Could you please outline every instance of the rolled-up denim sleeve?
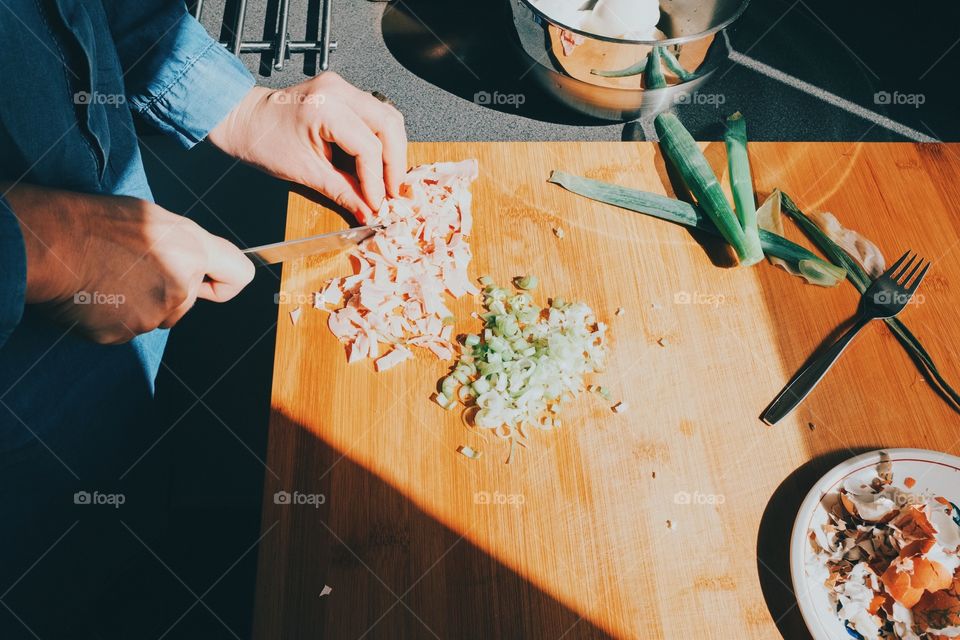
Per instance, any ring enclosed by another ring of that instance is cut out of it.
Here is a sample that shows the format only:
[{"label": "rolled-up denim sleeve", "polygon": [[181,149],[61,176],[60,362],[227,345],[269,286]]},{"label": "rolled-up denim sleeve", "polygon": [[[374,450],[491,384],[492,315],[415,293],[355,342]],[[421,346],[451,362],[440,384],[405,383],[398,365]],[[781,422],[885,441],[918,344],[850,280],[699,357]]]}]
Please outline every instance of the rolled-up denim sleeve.
[{"label": "rolled-up denim sleeve", "polygon": [[124,73],[127,98],[134,111],[160,130],[173,136],[185,146],[190,147],[202,140],[233,108],[254,85],[254,79],[241,62],[208,34],[205,30],[186,10],[182,0],[128,0],[105,3],[112,34]]},{"label": "rolled-up denim sleeve", "polygon": [[18,221],[6,199],[0,196],[0,347],[2,347],[21,320],[24,308],[26,291],[26,254],[24,242]]}]

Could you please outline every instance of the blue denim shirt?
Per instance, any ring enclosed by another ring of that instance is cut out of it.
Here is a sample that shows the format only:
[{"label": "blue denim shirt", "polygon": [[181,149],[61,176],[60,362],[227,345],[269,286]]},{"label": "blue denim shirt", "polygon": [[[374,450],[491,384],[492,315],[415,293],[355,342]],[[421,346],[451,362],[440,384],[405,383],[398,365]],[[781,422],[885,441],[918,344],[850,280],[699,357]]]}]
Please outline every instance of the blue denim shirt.
[{"label": "blue denim shirt", "polygon": [[[0,178],[87,193],[120,194],[148,199],[152,198],[143,168],[133,122],[138,118],[190,147],[203,139],[255,84],[250,74],[186,12],[183,0],[4,0],[0,5],[0,39],[5,53],[0,58]],[[87,425],[110,420],[134,428],[136,415],[151,395],[167,333],[159,329],[120,346],[96,345],[48,320],[41,311],[25,304],[26,262],[20,227],[7,201],[0,196],[0,452],[9,452],[39,442],[63,456],[68,437],[79,437]]]}]

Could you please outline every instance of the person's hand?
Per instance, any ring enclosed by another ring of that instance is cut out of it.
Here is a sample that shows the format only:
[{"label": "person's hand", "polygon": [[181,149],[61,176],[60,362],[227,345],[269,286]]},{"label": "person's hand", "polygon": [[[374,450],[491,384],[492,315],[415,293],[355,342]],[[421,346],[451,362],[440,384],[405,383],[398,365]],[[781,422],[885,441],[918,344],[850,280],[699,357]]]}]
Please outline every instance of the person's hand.
[{"label": "person's hand", "polygon": [[98,343],[121,343],[159,327],[169,328],[181,319],[198,298],[221,302],[231,299],[254,277],[254,264],[227,240],[210,234],[188,219],[174,214],[152,203],[130,197],[81,194],[18,184],[5,194],[21,226],[27,253],[27,303],[42,304],[54,316],[68,325],[73,325]]},{"label": "person's hand", "polygon": [[[260,168],[271,175],[305,185],[330,198],[340,206],[354,213],[362,223],[380,207],[385,195],[396,195],[406,170],[407,143],[402,115],[398,110],[350,84],[331,71],[303,83],[279,91],[255,87],[231,113],[209,135],[209,140],[228,154]],[[334,146],[353,157],[355,166],[344,170],[334,165]]]}]

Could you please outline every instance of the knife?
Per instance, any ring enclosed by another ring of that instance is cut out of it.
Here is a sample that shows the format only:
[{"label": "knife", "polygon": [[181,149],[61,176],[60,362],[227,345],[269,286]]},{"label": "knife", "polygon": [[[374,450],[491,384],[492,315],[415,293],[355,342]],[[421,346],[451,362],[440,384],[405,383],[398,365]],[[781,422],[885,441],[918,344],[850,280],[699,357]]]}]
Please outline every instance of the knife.
[{"label": "knife", "polygon": [[355,245],[373,236],[377,230],[382,229],[382,225],[359,227],[292,240],[274,243],[245,249],[243,253],[255,261],[263,265],[275,264],[305,256],[330,252],[346,247]]}]

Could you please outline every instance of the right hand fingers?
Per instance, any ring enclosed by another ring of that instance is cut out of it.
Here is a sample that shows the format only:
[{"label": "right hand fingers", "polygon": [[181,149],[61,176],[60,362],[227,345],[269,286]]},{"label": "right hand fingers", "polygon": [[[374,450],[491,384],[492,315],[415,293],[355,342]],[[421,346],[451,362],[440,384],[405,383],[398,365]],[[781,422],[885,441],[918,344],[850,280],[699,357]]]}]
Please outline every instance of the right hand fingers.
[{"label": "right hand fingers", "polygon": [[159,328],[169,329],[179,322],[194,305],[200,290],[204,282],[198,281],[191,285],[186,297],[183,302],[171,311],[164,320],[160,323]]},{"label": "right hand fingers", "polygon": [[255,269],[253,262],[242,253],[236,246],[224,239],[204,232],[203,239],[207,253],[206,279],[200,283],[195,297],[218,302],[225,302],[237,295],[254,277]]}]

